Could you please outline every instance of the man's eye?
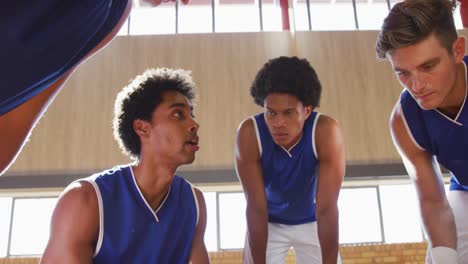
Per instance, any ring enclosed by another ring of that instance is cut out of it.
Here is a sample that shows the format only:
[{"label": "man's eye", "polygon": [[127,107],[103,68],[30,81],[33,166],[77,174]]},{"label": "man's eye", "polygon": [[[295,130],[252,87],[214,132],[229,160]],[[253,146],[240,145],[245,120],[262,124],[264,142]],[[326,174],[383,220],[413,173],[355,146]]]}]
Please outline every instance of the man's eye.
[{"label": "man's eye", "polygon": [[396,72],[396,73],[398,76],[402,76],[403,77],[408,75],[408,72],[398,71],[400,72]]},{"label": "man's eye", "polygon": [[434,65],[432,64],[428,65],[425,65],[423,68],[423,70],[428,71],[432,69]]}]

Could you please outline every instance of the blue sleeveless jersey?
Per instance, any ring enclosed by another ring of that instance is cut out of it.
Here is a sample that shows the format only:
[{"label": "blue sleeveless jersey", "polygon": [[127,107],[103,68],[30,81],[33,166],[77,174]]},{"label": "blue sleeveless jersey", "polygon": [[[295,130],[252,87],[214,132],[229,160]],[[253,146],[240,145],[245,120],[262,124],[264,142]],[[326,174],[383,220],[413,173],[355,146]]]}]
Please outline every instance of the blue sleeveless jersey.
[{"label": "blue sleeveless jersey", "polygon": [[20,105],[45,89],[62,76],[82,59],[102,40],[110,33],[122,16],[127,4],[128,0],[81,0],[77,1],[47,0],[34,1],[28,0],[15,0],[13,1],[3,1],[0,10],[0,31],[2,35],[0,43],[0,78],[2,82],[0,92],[0,115],[5,113]]},{"label": "blue sleeveless jersey", "polygon": [[315,208],[315,203],[318,169],[318,162],[315,149],[314,136],[315,128],[319,114],[313,111],[305,122],[301,138],[297,144],[288,151],[275,143],[266,125],[263,113],[257,115],[252,118],[255,124],[261,159],[262,169],[267,201],[268,209],[269,222],[293,225],[316,221]]},{"label": "blue sleeveless jersey", "polygon": [[130,166],[122,166],[92,176],[86,179],[94,186],[97,193],[99,205],[100,223],[99,236],[93,263],[129,263],[188,264],[192,244],[198,220],[198,204],[195,192],[191,184],[181,177],[175,176],[168,193],[159,208],[155,211],[148,205],[136,183],[136,181]]},{"label": "blue sleeveless jersey", "polygon": [[[440,164],[441,164],[451,172],[451,181],[450,190],[461,190],[468,191],[468,107],[466,104],[466,96],[463,104],[457,116],[452,119],[435,109],[431,110],[424,110],[420,108],[418,104],[408,91],[405,89],[401,95],[400,101],[404,118],[408,128],[410,136],[419,148],[426,151],[435,156]],[[465,64],[468,63],[468,57],[464,57]]]}]

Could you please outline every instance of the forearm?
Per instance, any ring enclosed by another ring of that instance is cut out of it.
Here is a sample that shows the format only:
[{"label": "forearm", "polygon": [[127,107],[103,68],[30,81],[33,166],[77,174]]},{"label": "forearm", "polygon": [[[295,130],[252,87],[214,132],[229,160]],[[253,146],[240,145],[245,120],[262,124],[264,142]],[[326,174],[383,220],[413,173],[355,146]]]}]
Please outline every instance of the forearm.
[{"label": "forearm", "polygon": [[338,213],[338,209],[335,205],[335,207],[326,209],[321,211],[317,213],[317,221],[318,233],[322,256],[322,260],[324,264],[336,264],[338,256],[339,248],[339,234]]},{"label": "forearm", "polygon": [[436,247],[440,246],[447,247],[455,249],[457,248],[456,229],[453,214],[451,209],[446,199],[441,201],[421,201],[421,210],[424,226],[430,242],[431,247]]},{"label": "forearm", "polygon": [[247,237],[249,245],[250,252],[243,252],[246,253],[250,253],[250,257],[254,264],[264,264],[266,261],[266,253],[268,233],[268,218],[266,210],[258,210],[247,207],[247,213],[248,237]]}]

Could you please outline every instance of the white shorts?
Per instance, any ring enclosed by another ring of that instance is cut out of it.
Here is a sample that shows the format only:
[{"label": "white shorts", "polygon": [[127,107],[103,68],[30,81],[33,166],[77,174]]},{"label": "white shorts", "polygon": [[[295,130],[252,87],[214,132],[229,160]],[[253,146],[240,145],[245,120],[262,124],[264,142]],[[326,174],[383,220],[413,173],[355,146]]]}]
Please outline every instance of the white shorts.
[{"label": "white shorts", "polygon": [[[285,263],[289,249],[292,247],[295,253],[297,264],[321,264],[322,261],[320,245],[318,237],[317,224],[316,222],[297,225],[288,225],[272,223],[268,223],[268,237],[266,257],[266,264],[278,264]],[[341,263],[341,258],[339,255],[337,263]]]},{"label": "white shorts", "polygon": [[[452,210],[454,217],[456,226],[457,238],[457,243],[458,263],[463,264],[468,263],[468,192],[462,191],[449,191],[447,194],[447,198]],[[429,258],[430,252],[429,248],[426,260],[427,263],[433,263]]]}]

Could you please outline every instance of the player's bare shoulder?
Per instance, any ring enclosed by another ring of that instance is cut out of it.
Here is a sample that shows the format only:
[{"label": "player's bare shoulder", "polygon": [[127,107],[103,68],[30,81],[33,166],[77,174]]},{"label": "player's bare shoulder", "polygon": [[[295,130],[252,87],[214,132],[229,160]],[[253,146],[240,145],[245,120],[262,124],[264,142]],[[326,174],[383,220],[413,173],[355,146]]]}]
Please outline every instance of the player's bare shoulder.
[{"label": "player's bare shoulder", "polygon": [[260,155],[258,144],[257,133],[257,128],[255,122],[253,118],[249,117],[242,121],[238,128],[236,142],[236,148],[235,152],[236,156],[236,159],[242,159],[246,158],[250,160],[250,159],[255,158],[253,159],[258,159]]},{"label": "player's bare shoulder", "polygon": [[341,126],[338,121],[334,118],[330,116],[323,114],[321,114],[316,117],[318,119],[316,122],[315,133],[315,137],[316,141],[319,140],[328,140],[336,138],[337,139],[342,140],[343,135],[342,134],[342,130]]},{"label": "player's bare shoulder", "polygon": [[77,181],[70,184],[64,191],[59,198],[54,214],[54,220],[59,221],[65,220],[67,222],[79,221],[90,224],[89,228],[94,231],[97,230],[99,219],[99,208],[97,192],[91,183],[86,181]]}]

